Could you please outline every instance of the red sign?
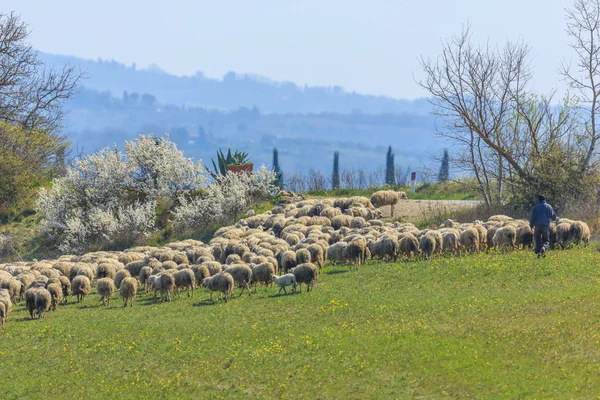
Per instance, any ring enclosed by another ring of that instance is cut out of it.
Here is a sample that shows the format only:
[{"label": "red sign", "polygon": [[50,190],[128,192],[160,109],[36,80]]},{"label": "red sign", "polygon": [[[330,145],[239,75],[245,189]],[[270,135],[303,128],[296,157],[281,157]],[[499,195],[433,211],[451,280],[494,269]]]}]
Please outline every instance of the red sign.
[{"label": "red sign", "polygon": [[412,172],[411,175],[411,181],[415,181],[416,179],[416,172]]}]

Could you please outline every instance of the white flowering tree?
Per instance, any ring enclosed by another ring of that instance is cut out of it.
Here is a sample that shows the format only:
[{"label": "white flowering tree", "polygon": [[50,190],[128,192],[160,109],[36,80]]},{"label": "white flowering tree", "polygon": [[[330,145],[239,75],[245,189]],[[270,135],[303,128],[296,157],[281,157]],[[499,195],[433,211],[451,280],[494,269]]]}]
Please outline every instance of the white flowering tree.
[{"label": "white flowering tree", "polygon": [[279,191],[277,184],[277,176],[275,172],[267,169],[264,165],[252,174],[244,173],[228,173],[224,176],[220,176],[215,182],[207,186],[203,192],[190,200],[183,196],[179,198],[180,205],[173,210],[174,224],[181,228],[196,228],[216,223],[227,223],[236,222],[239,215],[261,202],[273,199]]},{"label": "white flowering tree", "polygon": [[67,171],[66,176],[54,180],[51,189],[41,189],[36,205],[37,210],[43,219],[42,230],[58,237],[60,250],[70,252],[78,252],[109,247],[117,243],[135,243],[150,235],[155,228],[156,208],[158,200],[170,200],[206,186],[207,178],[200,162],[184,157],[183,153],[167,138],[140,135],[138,139],[126,143],[124,152],[115,149],[105,148],[76,162]]}]

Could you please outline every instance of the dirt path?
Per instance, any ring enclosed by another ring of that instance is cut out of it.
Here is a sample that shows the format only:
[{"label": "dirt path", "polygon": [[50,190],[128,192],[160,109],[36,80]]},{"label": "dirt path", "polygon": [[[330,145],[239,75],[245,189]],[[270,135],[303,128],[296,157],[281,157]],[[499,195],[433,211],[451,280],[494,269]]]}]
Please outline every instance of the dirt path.
[{"label": "dirt path", "polygon": [[[425,215],[429,216],[434,215],[448,216],[455,211],[476,206],[480,203],[479,201],[459,200],[402,200],[395,206],[394,213],[394,218],[399,218],[403,221],[416,223],[422,221]],[[390,206],[381,207],[384,218],[389,218],[391,209]]]}]

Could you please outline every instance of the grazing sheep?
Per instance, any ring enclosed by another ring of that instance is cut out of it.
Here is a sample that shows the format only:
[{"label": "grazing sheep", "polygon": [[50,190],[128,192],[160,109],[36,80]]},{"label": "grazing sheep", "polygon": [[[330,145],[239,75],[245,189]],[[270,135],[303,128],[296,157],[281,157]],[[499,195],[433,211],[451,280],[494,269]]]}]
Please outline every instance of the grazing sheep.
[{"label": "grazing sheep", "polygon": [[397,192],[389,190],[382,191],[378,191],[373,194],[370,199],[371,202],[375,208],[379,208],[385,206],[391,206],[391,215],[394,216],[394,211],[395,205],[399,202],[400,198],[400,194]]},{"label": "grazing sheep", "polygon": [[96,273],[96,279],[110,278],[113,279],[116,273],[116,267],[112,264],[107,263],[103,263],[98,266]]},{"label": "grazing sheep", "polygon": [[517,247],[522,247],[523,249],[526,247],[531,247],[534,240],[534,233],[532,229],[527,225],[518,226],[516,229],[516,238],[515,242]]},{"label": "grazing sheep", "polygon": [[453,252],[455,255],[460,256],[460,244],[459,235],[455,232],[450,231],[442,233],[443,247],[444,252],[448,253],[449,252]]},{"label": "grazing sheep", "polygon": [[422,253],[426,260],[429,260],[431,256],[436,250],[436,241],[434,237],[428,235],[424,235],[420,237],[419,241],[419,245]]},{"label": "grazing sheep", "polygon": [[[175,289],[175,283],[173,275],[169,271],[164,271],[159,274],[155,281],[155,287],[160,291],[161,295],[161,301],[171,301],[171,294]],[[156,300],[156,289],[155,291],[155,302]]]},{"label": "grazing sheep", "polygon": [[344,262],[343,253],[347,243],[342,241],[337,241],[331,244],[327,249],[326,253],[327,257],[326,258],[335,264]]},{"label": "grazing sheep", "polygon": [[322,247],[318,244],[312,244],[307,247],[307,249],[310,254],[310,258],[311,262],[315,264],[319,269],[322,269],[324,265],[324,252]]},{"label": "grazing sheep", "polygon": [[30,314],[30,318],[33,319],[34,318],[35,304],[35,295],[38,289],[39,288],[31,288],[26,290],[25,294],[25,298],[26,308],[29,312]]},{"label": "grazing sheep", "polygon": [[508,225],[497,229],[494,235],[493,240],[493,245],[495,249],[500,249],[503,253],[508,246],[513,250],[516,246],[516,229],[512,226]]},{"label": "grazing sheep", "polygon": [[236,254],[230,254],[226,259],[225,264],[229,265],[234,264],[241,263],[242,261],[240,256]]},{"label": "grazing sheep", "polygon": [[153,269],[149,266],[145,266],[140,270],[139,274],[139,278],[140,284],[144,287],[144,291],[147,292],[149,287],[148,278],[152,275]]},{"label": "grazing sheep", "polygon": [[122,282],[124,278],[131,277],[131,273],[126,269],[118,271],[115,275],[114,280],[114,281],[116,288],[119,289]]},{"label": "grazing sheep", "polygon": [[193,265],[191,268],[194,273],[196,282],[196,287],[200,287],[205,279],[211,276],[210,272],[206,266],[202,265]]},{"label": "grazing sheep", "polygon": [[208,288],[210,291],[210,299],[212,302],[212,295],[214,291],[220,292],[220,298],[224,299],[225,302],[227,302],[228,296],[231,296],[233,291],[234,281],[233,277],[229,273],[225,272],[220,272],[210,277],[203,280],[202,286]]},{"label": "grazing sheep", "polygon": [[252,283],[255,287],[255,293],[258,284],[263,284],[267,286],[273,282],[273,277],[275,274],[275,269],[270,262],[265,262],[252,267]]},{"label": "grazing sheep", "polygon": [[8,320],[8,316],[12,310],[13,307],[8,290],[4,289],[0,289],[0,303],[2,303],[3,304],[5,309],[4,316],[5,321]]},{"label": "grazing sheep", "polygon": [[484,246],[487,242],[487,229],[482,225],[478,223],[473,225],[472,224],[472,228],[476,230],[478,234],[479,246],[479,247]]},{"label": "grazing sheep", "polygon": [[82,268],[80,268],[77,272],[77,276],[84,276],[88,278],[91,284],[93,282],[95,274],[92,268],[84,267]]},{"label": "grazing sheep", "polygon": [[126,264],[125,268],[130,274],[130,276],[135,277],[139,276],[141,269],[147,265],[149,261],[145,258],[143,258]]},{"label": "grazing sheep", "polygon": [[130,277],[125,277],[121,282],[119,290],[120,294],[123,299],[124,303],[124,307],[126,307],[129,301],[130,307],[134,306],[133,305],[134,299],[137,293],[137,288],[138,282],[136,278]]},{"label": "grazing sheep", "polygon": [[38,318],[44,318],[44,312],[49,310],[52,303],[52,298],[50,293],[47,289],[43,288],[39,288],[35,294],[35,307],[36,313]]},{"label": "grazing sheep", "polygon": [[316,282],[318,271],[317,267],[311,263],[305,263],[299,265],[290,271],[295,277],[296,281],[299,286],[300,292],[302,292],[302,287],[300,286],[304,283],[307,287],[307,291],[308,293]]},{"label": "grazing sheep", "polygon": [[51,309],[56,312],[56,307],[61,301],[62,303],[63,295],[63,291],[60,282],[56,282],[58,283],[53,283],[48,285],[46,289],[47,289],[51,296]]},{"label": "grazing sheep", "polygon": [[251,295],[250,288],[250,284],[252,280],[252,269],[248,266],[244,264],[234,264],[225,268],[225,272],[229,273],[233,278],[234,281],[242,290],[239,295],[240,296],[243,294],[244,290],[248,290],[249,295]]},{"label": "grazing sheep", "polygon": [[479,232],[474,227],[469,227],[461,233],[460,238],[461,246],[464,247],[467,252],[473,252],[480,253],[479,244]]},{"label": "grazing sheep", "polygon": [[438,230],[433,230],[426,232],[426,234],[425,235],[430,237],[435,241],[436,249],[437,253],[441,255],[443,251],[443,240],[442,233]]},{"label": "grazing sheep", "polygon": [[579,247],[581,242],[583,242],[585,247],[587,247],[590,241],[591,235],[590,230],[588,226],[585,222],[579,221],[574,221],[571,225],[571,237],[575,245]]},{"label": "grazing sheep", "polygon": [[290,250],[284,252],[280,254],[279,261],[279,269],[285,273],[283,274],[286,274],[293,268],[297,265],[296,256],[296,252]]},{"label": "grazing sheep", "polygon": [[77,296],[77,302],[84,301],[85,296],[90,293],[91,289],[91,285],[90,281],[88,277],[83,275],[77,275],[73,280],[71,286],[72,294]]},{"label": "grazing sheep", "polygon": [[367,243],[365,239],[361,237],[358,237],[348,243],[344,249],[344,260],[350,264],[350,266],[354,265],[355,268],[358,269],[360,265],[365,264],[368,257],[367,248]]},{"label": "grazing sheep", "polygon": [[22,287],[22,284],[20,280],[14,279],[12,277],[9,279],[0,280],[0,289],[6,289],[8,292],[12,302],[14,302],[20,295]]},{"label": "grazing sheep", "polygon": [[350,227],[351,222],[352,220],[352,216],[348,215],[340,215],[333,217],[331,220],[331,224],[334,229],[335,230],[339,230],[343,227]]},{"label": "grazing sheep", "polygon": [[414,255],[416,256],[420,254],[419,242],[415,236],[410,233],[406,233],[399,241],[399,251],[402,255],[407,257],[407,259]]},{"label": "grazing sheep", "polygon": [[103,305],[108,306],[110,302],[110,298],[113,296],[116,289],[113,279],[107,277],[101,279],[97,281],[97,291],[101,298]]},{"label": "grazing sheep", "polygon": [[209,261],[201,264],[207,268],[211,276],[213,276],[221,272],[222,270],[222,266],[220,262],[218,261]]},{"label": "grazing sheep", "polygon": [[357,216],[352,218],[350,225],[351,228],[356,229],[364,228],[369,226],[368,222],[361,216]]},{"label": "grazing sheep", "polygon": [[302,249],[298,249],[296,252],[296,264],[309,263],[311,262],[311,254],[307,249],[303,248]]},{"label": "grazing sheep", "polygon": [[292,286],[292,292],[296,292],[296,278],[294,274],[290,273],[281,276],[273,275],[272,277],[273,281],[276,285],[280,287],[278,294],[280,294],[280,292],[283,288],[285,294],[287,294],[287,292],[286,287],[291,286]]},{"label": "grazing sheep", "polygon": [[71,289],[71,283],[68,277],[64,276],[60,276],[59,279],[63,293],[63,302],[67,304],[67,297],[68,299],[69,292]]},{"label": "grazing sheep", "polygon": [[400,252],[400,246],[399,242],[395,237],[389,236],[382,236],[379,240],[372,242],[372,248],[370,248],[373,257],[377,256],[384,260],[387,258],[389,260],[397,261],[397,258]]},{"label": "grazing sheep", "polygon": [[176,271],[173,275],[175,282],[176,293],[179,299],[180,297],[180,289],[184,288],[188,290],[188,297],[190,297],[190,289],[191,291],[191,297],[194,297],[194,292],[196,285],[196,277],[193,271],[189,268],[185,268],[178,271]]}]

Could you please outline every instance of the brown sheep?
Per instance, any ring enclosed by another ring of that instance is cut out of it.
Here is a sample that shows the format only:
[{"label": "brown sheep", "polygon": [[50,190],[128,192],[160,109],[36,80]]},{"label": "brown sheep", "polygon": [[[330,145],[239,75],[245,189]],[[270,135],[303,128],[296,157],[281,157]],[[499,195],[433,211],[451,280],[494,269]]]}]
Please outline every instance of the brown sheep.
[{"label": "brown sheep", "polygon": [[51,306],[52,302],[52,298],[50,292],[44,288],[39,288],[35,294],[35,308],[38,318],[44,318],[44,312],[49,310]]},{"label": "brown sheep", "polygon": [[54,311],[56,311],[56,307],[58,303],[62,302],[63,294],[62,286],[61,286],[60,282],[56,283],[48,284],[47,289],[51,296],[51,303],[50,308]]},{"label": "brown sheep", "polygon": [[229,273],[233,278],[234,281],[242,290],[239,295],[240,296],[243,294],[244,290],[248,290],[249,295],[251,295],[250,289],[250,285],[252,278],[252,269],[248,266],[244,264],[235,264],[228,266],[225,270],[225,272]]},{"label": "brown sheep", "polygon": [[323,249],[320,245],[316,244],[310,244],[307,249],[309,252],[311,256],[310,257],[312,263],[316,265],[319,269],[322,269],[324,265],[324,253]]},{"label": "brown sheep", "polygon": [[73,280],[71,287],[72,292],[77,298],[77,302],[84,301],[85,296],[90,293],[91,289],[91,285],[90,281],[88,277],[83,275],[77,275]]},{"label": "brown sheep", "polygon": [[473,227],[469,227],[461,233],[460,238],[461,246],[464,247],[467,252],[473,252],[480,253],[479,242],[479,232]]},{"label": "brown sheep", "polygon": [[124,303],[125,308],[129,302],[131,308],[137,293],[137,286],[138,282],[136,278],[130,277],[125,277],[122,281],[119,290],[120,294],[123,299]]},{"label": "brown sheep", "polygon": [[413,255],[418,256],[420,252],[419,244],[417,238],[412,234],[408,233],[403,236],[399,241],[399,252],[408,259]]},{"label": "brown sheep", "polygon": [[275,270],[273,266],[270,262],[266,262],[257,265],[252,268],[252,283],[255,288],[256,293],[258,283],[259,284],[270,285],[273,281],[273,275],[275,275]]},{"label": "brown sheep", "polygon": [[175,272],[173,275],[175,279],[176,294],[180,299],[180,289],[184,288],[188,290],[188,297],[190,297],[190,289],[191,291],[191,297],[194,297],[194,291],[196,284],[196,277],[193,271],[189,268],[185,268]]},{"label": "brown sheep", "polygon": [[227,302],[228,296],[232,295],[234,283],[233,277],[229,273],[225,272],[220,272],[208,278],[203,281],[202,286],[208,288],[210,291],[210,299],[212,302],[212,295],[214,291],[220,292],[220,298],[223,298],[224,294],[224,301]]},{"label": "brown sheep", "polygon": [[98,280],[96,286],[97,292],[100,296],[102,302],[105,306],[109,305],[110,299],[114,294],[115,290],[115,286],[114,282],[111,278],[107,277]]},{"label": "brown sheep", "polygon": [[368,257],[368,251],[366,239],[359,237],[348,243],[344,249],[344,255],[343,255],[345,262],[350,263],[350,269],[353,265],[357,270],[361,265],[365,264]]},{"label": "brown sheep", "polygon": [[290,271],[295,277],[300,289],[300,294],[302,291],[301,285],[304,283],[307,287],[307,292],[309,292],[314,284],[316,283],[318,271],[317,267],[311,263],[305,263],[299,265]]},{"label": "brown sheep", "polygon": [[296,250],[296,264],[309,263],[311,262],[311,252],[304,248]]},{"label": "brown sheep", "polygon": [[503,253],[508,246],[513,250],[516,246],[516,229],[512,226],[508,225],[497,229],[494,235],[493,240],[493,244],[495,249],[500,249]]}]

